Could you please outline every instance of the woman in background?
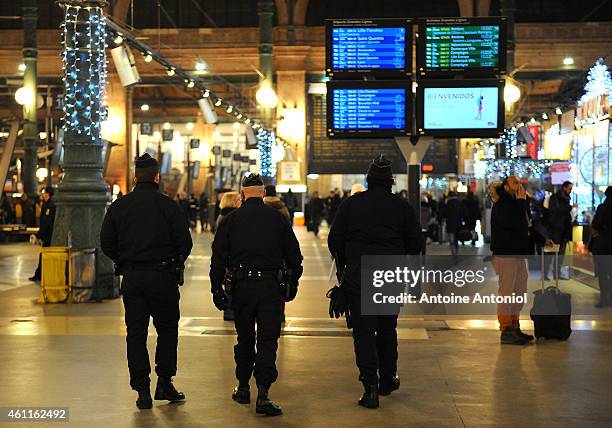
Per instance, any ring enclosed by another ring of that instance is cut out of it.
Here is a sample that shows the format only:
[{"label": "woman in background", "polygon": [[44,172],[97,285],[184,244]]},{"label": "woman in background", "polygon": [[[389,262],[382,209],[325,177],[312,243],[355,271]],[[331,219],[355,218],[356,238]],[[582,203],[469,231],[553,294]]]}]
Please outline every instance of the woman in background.
[{"label": "woman in background", "polygon": [[219,205],[220,213],[216,221],[216,230],[219,226],[224,217],[226,216],[234,210],[240,207],[241,203],[239,192],[235,192],[225,192],[222,197]]}]

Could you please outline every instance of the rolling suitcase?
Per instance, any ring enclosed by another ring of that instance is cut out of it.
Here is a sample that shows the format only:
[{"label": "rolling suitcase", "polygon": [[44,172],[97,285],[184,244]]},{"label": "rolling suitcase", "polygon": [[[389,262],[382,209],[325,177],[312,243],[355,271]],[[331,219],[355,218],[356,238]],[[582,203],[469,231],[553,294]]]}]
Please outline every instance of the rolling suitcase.
[{"label": "rolling suitcase", "polygon": [[557,245],[549,249],[545,248],[542,249],[541,264],[541,289],[534,292],[534,301],[530,316],[534,323],[534,334],[537,339],[544,338],[548,339],[567,340],[571,334],[571,295],[563,292],[559,289],[558,275],[555,275],[555,286],[551,286],[545,287],[545,253],[555,253],[554,270],[558,273],[558,256],[559,246]]}]

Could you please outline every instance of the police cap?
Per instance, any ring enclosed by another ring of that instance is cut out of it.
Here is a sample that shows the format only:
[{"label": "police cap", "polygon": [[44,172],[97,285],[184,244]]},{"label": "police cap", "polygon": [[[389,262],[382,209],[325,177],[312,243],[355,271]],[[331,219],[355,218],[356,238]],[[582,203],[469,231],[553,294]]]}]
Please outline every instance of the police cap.
[{"label": "police cap", "polygon": [[159,164],[157,160],[149,155],[148,153],[144,153],[144,154],[136,158],[135,163],[135,169],[149,168],[153,167],[154,168],[158,168]]},{"label": "police cap", "polygon": [[242,187],[261,186],[265,185],[264,184],[263,180],[259,174],[254,173],[250,173],[243,178],[241,183]]}]

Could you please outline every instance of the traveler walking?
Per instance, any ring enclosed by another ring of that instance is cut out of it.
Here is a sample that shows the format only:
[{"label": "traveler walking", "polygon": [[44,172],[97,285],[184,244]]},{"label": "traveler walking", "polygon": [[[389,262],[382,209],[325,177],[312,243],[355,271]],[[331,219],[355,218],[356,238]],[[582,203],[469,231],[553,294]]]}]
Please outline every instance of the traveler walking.
[{"label": "traveler walking", "polygon": [[[574,185],[570,181],[565,181],[559,191],[550,196],[548,207],[548,221],[550,237],[554,243],[559,245],[559,255],[558,268],[561,272],[553,272],[551,277],[556,278],[558,274],[560,279],[569,279],[569,276],[565,269],[562,269],[565,251],[568,243],[572,238],[572,215],[571,217],[572,206],[570,200],[570,196]],[[547,268],[547,276],[553,262],[552,257],[548,257]]]},{"label": "traveler walking", "polygon": [[458,253],[458,234],[463,225],[464,213],[462,204],[454,190],[449,191],[449,192],[442,210],[442,215],[445,221],[445,227],[452,255],[455,261],[457,261]]}]

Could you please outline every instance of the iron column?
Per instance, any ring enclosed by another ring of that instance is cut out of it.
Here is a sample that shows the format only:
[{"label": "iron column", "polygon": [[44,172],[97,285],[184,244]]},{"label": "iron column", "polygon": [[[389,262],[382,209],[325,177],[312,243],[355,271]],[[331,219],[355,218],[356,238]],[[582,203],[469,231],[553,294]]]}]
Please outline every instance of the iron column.
[{"label": "iron column", "polygon": [[23,62],[25,66],[23,87],[30,91],[31,97],[23,107],[23,116],[24,120],[23,135],[24,153],[22,169],[22,175],[24,188],[24,192],[33,198],[37,193],[36,179],[38,131],[37,118],[37,37],[36,33],[38,13],[37,0],[23,0],[22,16],[24,32],[23,45]]},{"label": "iron column", "polygon": [[57,211],[52,240],[52,245],[65,246],[70,233],[73,247],[77,249],[97,249],[96,289],[98,298],[116,297],[113,290],[115,282],[112,263],[100,250],[100,229],[110,199],[109,188],[103,178],[101,123],[106,117],[106,108],[104,104],[106,81],[106,24],[102,9],[106,4],[104,0],[89,0],[78,4],[71,2],[62,4],[65,14],[62,39],[65,93],[64,98],[64,122],[65,140],[64,173],[56,199]]}]

